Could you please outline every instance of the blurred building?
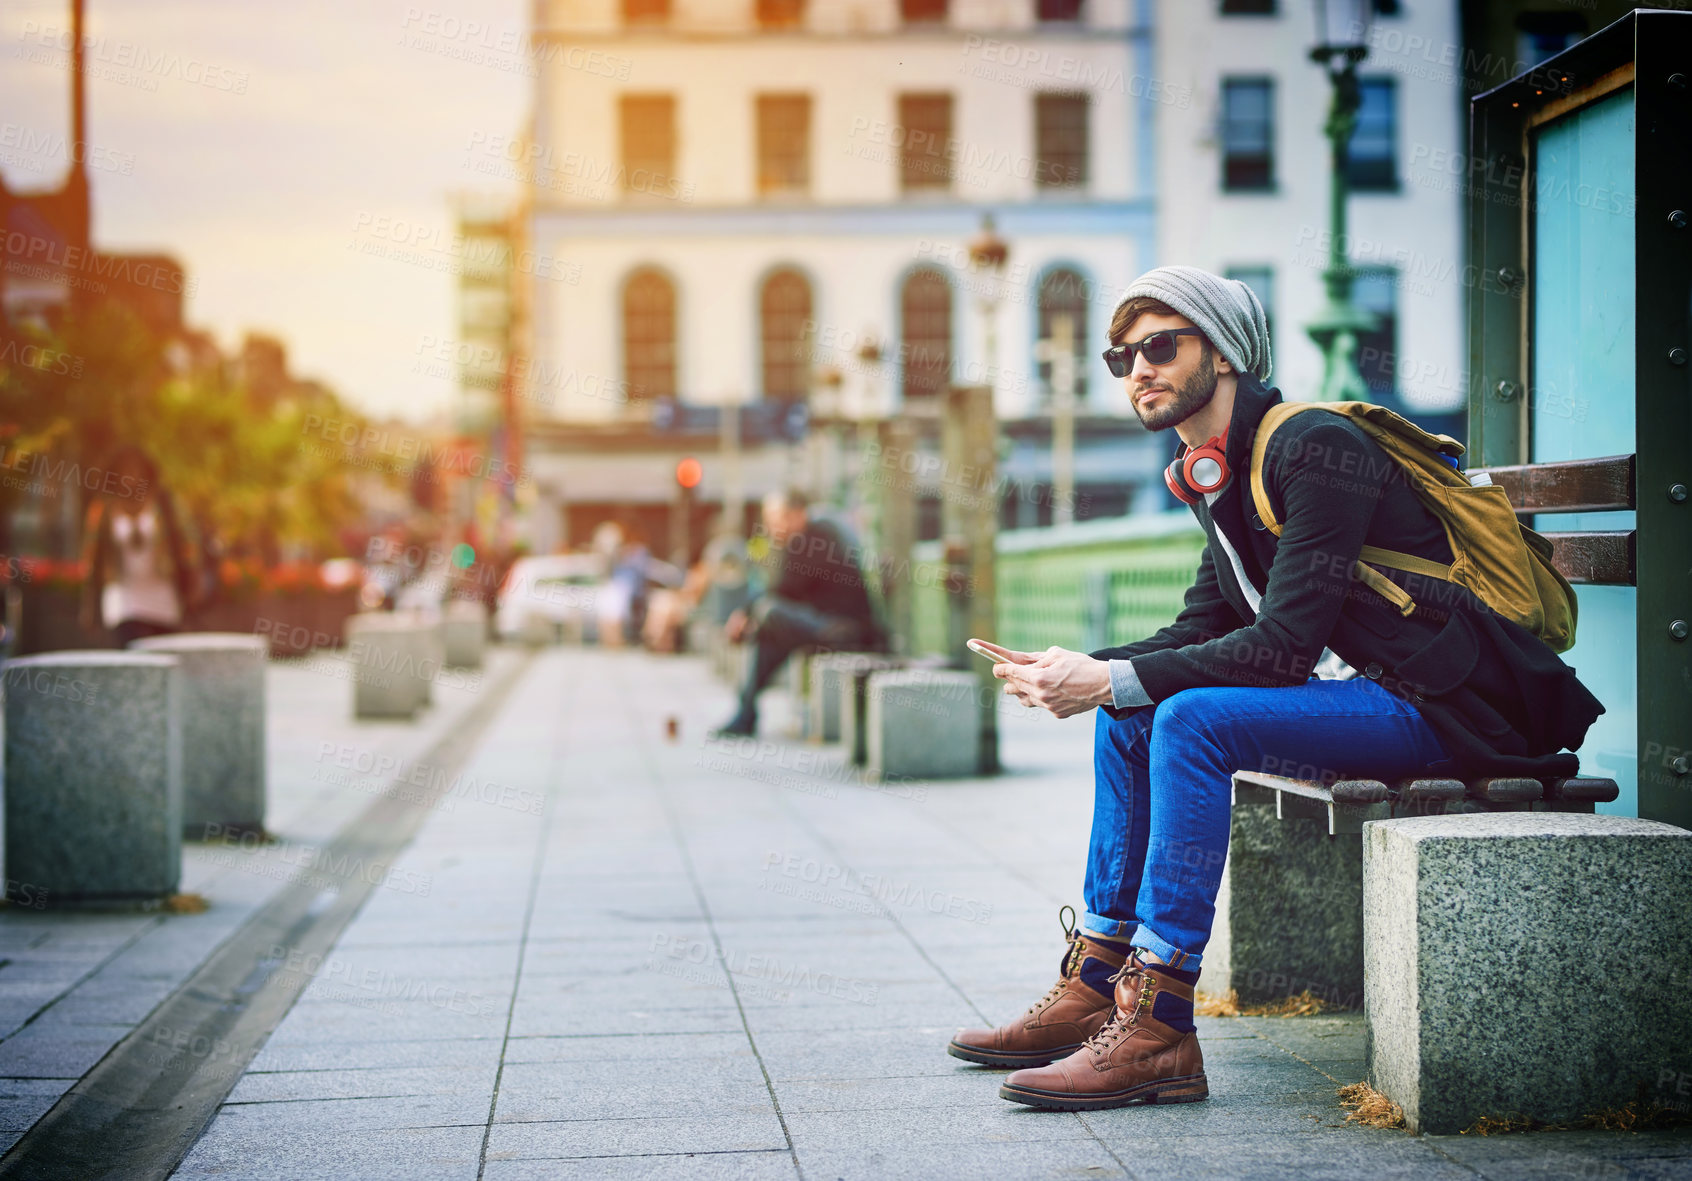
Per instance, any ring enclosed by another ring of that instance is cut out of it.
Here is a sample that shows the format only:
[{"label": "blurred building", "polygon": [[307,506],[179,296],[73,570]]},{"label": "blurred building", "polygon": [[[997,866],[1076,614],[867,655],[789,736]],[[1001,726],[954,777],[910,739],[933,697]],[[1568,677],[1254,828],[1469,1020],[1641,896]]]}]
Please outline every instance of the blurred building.
[{"label": "blurred building", "polygon": [[[523,280],[533,294],[530,466],[547,508],[578,538],[583,526],[639,503],[661,525],[675,459],[698,452],[705,461],[704,503],[733,499],[796,476],[829,493],[847,485],[817,451],[788,443],[817,420],[847,425],[924,407],[945,384],[991,384],[1004,428],[1005,526],[1050,523],[1058,323],[1074,324],[1077,517],[1168,508],[1159,473],[1172,443],[1146,435],[1096,358],[1119,292],[1134,275],[1160,263],[1193,263],[1251,283],[1270,313],[1276,384],[1295,399],[1315,393],[1323,360],[1304,329],[1326,298],[1320,275],[1329,262],[1329,77],[1308,56],[1318,34],[1314,0],[536,0],[534,124],[528,138],[485,137],[483,170],[525,182],[531,205]],[[1350,233],[1343,247],[1359,273],[1353,298],[1376,319],[1358,354],[1371,397],[1459,435],[1467,386],[1463,307],[1480,278],[1464,256],[1466,102],[1607,22],[1605,4],[1370,1],[1373,21],[1348,169]],[[971,267],[967,246],[988,213],[1011,250],[1001,278]],[[739,407],[739,461],[718,456],[727,406]]]},{"label": "blurred building", "polygon": [[[866,420],[930,403],[948,383],[992,384],[1002,418],[1041,420],[1050,398],[1035,350],[1057,314],[1072,315],[1082,409],[1136,434],[1128,401],[1087,364],[1121,286],[1155,259],[1152,139],[1159,110],[1182,99],[1154,78],[1149,6],[1122,0],[877,0],[807,4],[786,0],[551,0],[537,5],[534,55],[540,67],[532,139],[487,146],[530,186],[535,369],[550,400],[531,403],[530,466],[540,486],[574,505],[668,499],[674,458],[705,451],[700,502],[753,498],[775,482],[807,475],[808,456],[793,447],[810,414]],[[965,246],[989,211],[1013,249],[1001,281],[971,268]],[[727,406],[740,407],[741,457],[717,459]],[[1129,499],[1121,461],[1100,453],[1099,474]],[[989,313],[998,355],[988,356]]]}]

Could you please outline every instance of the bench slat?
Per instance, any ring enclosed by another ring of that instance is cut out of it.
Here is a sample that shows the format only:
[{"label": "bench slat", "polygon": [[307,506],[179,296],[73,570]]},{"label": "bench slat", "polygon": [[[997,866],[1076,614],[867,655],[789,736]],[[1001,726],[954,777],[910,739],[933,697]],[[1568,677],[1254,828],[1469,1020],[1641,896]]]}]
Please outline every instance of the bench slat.
[{"label": "bench slat", "polygon": [[1545,797],[1549,800],[1592,803],[1601,802],[1614,802],[1619,796],[1619,785],[1612,779],[1579,777],[1549,780]]},{"label": "bench slat", "polygon": [[1544,534],[1553,544],[1552,563],[1571,584],[1606,585],[1636,585],[1636,530],[1599,532],[1558,532]]},{"label": "bench slat", "polygon": [[1545,793],[1544,787],[1539,780],[1528,778],[1498,778],[1474,779],[1468,782],[1469,797],[1493,804],[1526,803],[1541,800]]},{"label": "bench slat", "polygon": [[1512,504],[1519,514],[1570,512],[1619,511],[1636,508],[1634,455],[1538,464],[1501,466],[1476,470],[1486,472],[1494,483],[1504,488]]},{"label": "bench slat", "polygon": [[1398,786],[1397,799],[1404,803],[1426,803],[1459,800],[1466,796],[1466,785],[1459,779],[1415,779],[1402,781]]}]

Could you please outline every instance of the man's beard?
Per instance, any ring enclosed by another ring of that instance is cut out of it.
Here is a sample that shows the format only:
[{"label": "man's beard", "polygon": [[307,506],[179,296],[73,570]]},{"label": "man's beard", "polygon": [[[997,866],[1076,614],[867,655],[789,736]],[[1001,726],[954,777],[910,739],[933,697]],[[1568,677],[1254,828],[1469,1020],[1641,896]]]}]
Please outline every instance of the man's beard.
[{"label": "man's beard", "polygon": [[[1212,351],[1206,346],[1199,366],[1178,390],[1166,385],[1156,385],[1136,390],[1133,400],[1134,410],[1148,431],[1158,431],[1177,426],[1202,410],[1213,399],[1218,382]],[[1139,394],[1152,387],[1170,390],[1172,396],[1164,400],[1163,404],[1149,410],[1141,408]]]}]

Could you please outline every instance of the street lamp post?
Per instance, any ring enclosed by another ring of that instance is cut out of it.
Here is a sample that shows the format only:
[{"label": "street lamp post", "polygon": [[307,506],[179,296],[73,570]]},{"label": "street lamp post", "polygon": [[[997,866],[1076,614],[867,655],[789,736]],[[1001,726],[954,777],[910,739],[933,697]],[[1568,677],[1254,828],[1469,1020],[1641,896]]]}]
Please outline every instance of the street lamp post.
[{"label": "street lamp post", "polygon": [[984,277],[977,304],[983,319],[983,341],[985,360],[984,384],[996,390],[997,336],[997,315],[1002,298],[1001,281],[1008,261],[1009,244],[997,234],[992,216],[988,214],[983,217],[980,233],[967,244],[972,268]]},{"label": "street lamp post", "polygon": [[1367,38],[1375,0],[1316,0],[1318,44],[1311,50],[1311,58],[1325,67],[1334,90],[1325,129],[1331,143],[1330,249],[1328,267],[1322,274],[1328,299],[1306,329],[1324,354],[1324,375],[1317,399],[1321,401],[1368,400],[1368,388],[1357,366],[1357,337],[1375,326],[1374,316],[1352,304],[1354,272],[1347,256],[1346,227],[1348,145],[1356,126],[1361,99],[1356,67],[1367,55]]}]

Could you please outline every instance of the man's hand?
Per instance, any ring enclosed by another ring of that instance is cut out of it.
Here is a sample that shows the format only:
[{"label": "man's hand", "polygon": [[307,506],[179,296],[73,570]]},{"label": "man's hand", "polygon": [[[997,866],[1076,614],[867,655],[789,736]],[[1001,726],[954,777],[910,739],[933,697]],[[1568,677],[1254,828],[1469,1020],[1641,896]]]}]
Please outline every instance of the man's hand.
[{"label": "man's hand", "polygon": [[725,634],[730,643],[739,643],[744,639],[749,629],[749,615],[744,609],[737,609],[730,615],[725,624]]},{"label": "man's hand", "polygon": [[1108,662],[1081,653],[1053,646],[1031,663],[1001,663],[994,666],[994,675],[1007,681],[1005,692],[1028,705],[1046,709],[1057,717],[1066,718],[1097,706],[1110,704],[1113,699]]}]

